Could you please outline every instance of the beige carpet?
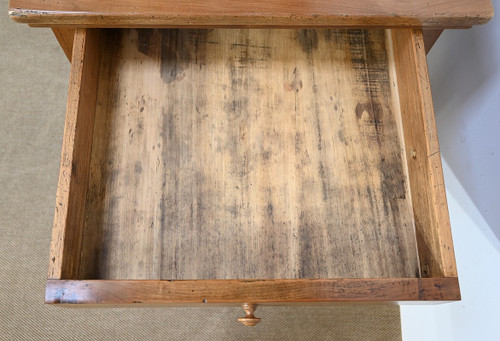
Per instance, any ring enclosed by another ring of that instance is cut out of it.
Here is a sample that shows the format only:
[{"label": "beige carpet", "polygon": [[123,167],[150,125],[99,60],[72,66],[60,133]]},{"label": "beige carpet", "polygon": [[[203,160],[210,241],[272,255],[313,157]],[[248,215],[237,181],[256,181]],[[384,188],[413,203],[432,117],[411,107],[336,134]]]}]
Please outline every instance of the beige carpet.
[{"label": "beige carpet", "polygon": [[244,312],[239,308],[195,308],[67,309],[43,304],[43,299],[61,145],[69,64],[50,30],[30,28],[10,21],[7,15],[7,0],[1,0],[0,26],[0,340],[311,340],[401,340],[400,315],[398,306],[275,307],[259,307],[257,315],[264,320],[254,328],[244,327],[235,320]]}]

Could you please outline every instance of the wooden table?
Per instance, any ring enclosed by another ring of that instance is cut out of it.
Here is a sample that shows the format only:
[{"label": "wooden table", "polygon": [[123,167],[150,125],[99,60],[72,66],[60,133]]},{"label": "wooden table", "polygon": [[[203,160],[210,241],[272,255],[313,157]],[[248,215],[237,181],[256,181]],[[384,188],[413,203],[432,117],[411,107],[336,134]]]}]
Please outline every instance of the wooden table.
[{"label": "wooden table", "polygon": [[248,316],[239,321],[252,326],[261,320],[253,316],[256,304],[332,304],[344,302],[453,301],[460,297],[425,55],[444,28],[463,28],[487,22],[493,15],[491,1],[378,1],[196,1],[92,1],[10,0],[10,15],[14,20],[34,26],[51,27],[72,64],[46,296],[46,303],[71,304],[242,304]]}]

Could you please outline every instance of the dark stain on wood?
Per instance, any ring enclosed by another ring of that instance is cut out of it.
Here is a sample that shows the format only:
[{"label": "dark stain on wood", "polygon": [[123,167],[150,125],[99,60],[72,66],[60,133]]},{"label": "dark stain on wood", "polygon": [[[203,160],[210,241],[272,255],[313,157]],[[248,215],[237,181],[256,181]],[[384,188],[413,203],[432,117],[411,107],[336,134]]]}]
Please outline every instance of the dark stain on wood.
[{"label": "dark stain on wood", "polygon": [[298,272],[298,278],[309,278],[314,277],[314,272],[310,269],[314,269],[316,261],[315,256],[313,244],[314,230],[314,226],[311,226],[307,218],[308,218],[305,212],[301,212],[299,221],[298,238],[300,245],[300,253],[299,258],[300,260]]},{"label": "dark stain on wood", "polygon": [[296,67],[293,72],[293,80],[290,82],[286,82],[284,83],[284,87],[285,91],[292,91],[299,92],[303,87],[303,83],[301,79],[298,71]]},{"label": "dark stain on wood", "polygon": [[78,166],[76,162],[73,161],[71,164],[71,172],[72,176],[76,177],[77,175]]},{"label": "dark stain on wood", "polygon": [[323,201],[327,202],[329,198],[329,185],[328,183],[329,179],[326,173],[324,165],[322,161],[321,162],[320,160],[318,170],[319,168],[319,175],[321,180],[321,184]]},{"label": "dark stain on wood", "polygon": [[151,38],[153,33],[153,29],[139,29],[137,30],[138,34],[137,47],[139,52],[145,55],[149,55],[150,54],[150,50],[152,43]]},{"label": "dark stain on wood", "polygon": [[162,30],[161,63],[160,70],[162,79],[167,83],[171,83],[176,80],[181,80],[186,76],[183,72],[186,63],[190,63],[190,54],[186,39],[189,33],[194,31],[176,30]]},{"label": "dark stain on wood", "polygon": [[317,30],[311,29],[302,29],[304,30],[299,30],[297,36],[297,40],[299,43],[301,47],[304,52],[309,54],[311,53],[318,48],[318,35]]},{"label": "dark stain on wood", "polygon": [[384,36],[384,31],[380,30],[350,30],[349,41],[350,58],[354,69],[357,70],[357,81],[363,85],[362,90],[369,95],[371,99],[377,99],[379,95],[386,96],[390,91],[389,73],[386,42]]},{"label": "dark stain on wood", "polygon": [[242,97],[238,97],[240,96],[235,94],[232,100],[225,103],[224,106],[224,110],[228,115],[230,120],[231,119],[235,119],[235,118],[240,116],[242,112],[244,112],[248,107],[249,103],[248,98]]},{"label": "dark stain on wood", "polygon": [[340,141],[347,146],[349,145],[349,144],[345,135],[344,130],[338,130],[337,132],[337,136]]},{"label": "dark stain on wood", "polygon": [[141,162],[138,161],[135,163],[134,170],[137,176],[139,176],[142,172],[142,167]]}]

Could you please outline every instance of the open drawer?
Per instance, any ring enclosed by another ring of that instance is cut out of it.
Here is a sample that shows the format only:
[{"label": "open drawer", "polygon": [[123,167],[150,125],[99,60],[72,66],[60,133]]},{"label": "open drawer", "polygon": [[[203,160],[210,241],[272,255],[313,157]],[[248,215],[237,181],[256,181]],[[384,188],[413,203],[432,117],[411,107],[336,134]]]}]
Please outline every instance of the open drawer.
[{"label": "open drawer", "polygon": [[217,29],[205,30],[141,29],[77,29],[75,36],[46,298],[47,303],[269,304],[398,301],[460,300],[424,47],[421,30],[371,30]]}]

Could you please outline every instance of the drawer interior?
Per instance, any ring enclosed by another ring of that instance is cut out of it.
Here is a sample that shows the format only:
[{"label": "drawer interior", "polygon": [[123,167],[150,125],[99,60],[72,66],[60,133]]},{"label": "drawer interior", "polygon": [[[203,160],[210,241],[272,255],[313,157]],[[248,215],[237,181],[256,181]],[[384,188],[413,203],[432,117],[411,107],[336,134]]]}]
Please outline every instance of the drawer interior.
[{"label": "drawer interior", "polygon": [[125,29],[109,31],[103,36],[88,190],[86,198],[79,278],[132,279],[223,279],[418,277],[418,260],[396,85],[386,30],[250,30],[246,29],[182,30]]},{"label": "drawer interior", "polygon": [[[422,105],[416,69],[403,65],[406,46],[391,30],[199,29],[87,29],[75,37],[75,42],[49,277],[54,279],[155,280],[381,278],[413,278],[454,275],[453,250],[442,240],[451,242],[432,208],[438,202],[433,190],[441,168],[432,169],[432,125],[413,109]],[[443,245],[452,253],[444,254]]]}]

